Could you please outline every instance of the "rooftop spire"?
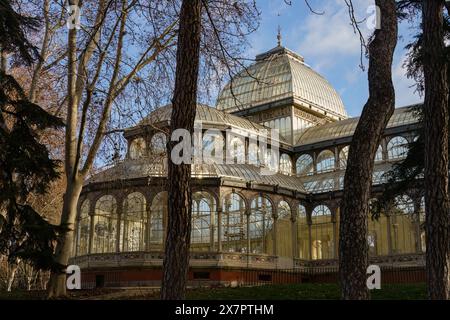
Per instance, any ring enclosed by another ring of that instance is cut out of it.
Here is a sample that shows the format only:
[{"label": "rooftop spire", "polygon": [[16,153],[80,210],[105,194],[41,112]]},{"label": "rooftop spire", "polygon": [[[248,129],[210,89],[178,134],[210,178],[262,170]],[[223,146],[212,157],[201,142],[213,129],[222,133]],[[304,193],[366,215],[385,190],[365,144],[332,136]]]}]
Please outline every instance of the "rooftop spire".
[{"label": "rooftop spire", "polygon": [[281,40],[282,38],[281,33],[281,29],[280,25],[278,25],[278,29],[277,40],[277,45],[280,46],[281,46]]}]

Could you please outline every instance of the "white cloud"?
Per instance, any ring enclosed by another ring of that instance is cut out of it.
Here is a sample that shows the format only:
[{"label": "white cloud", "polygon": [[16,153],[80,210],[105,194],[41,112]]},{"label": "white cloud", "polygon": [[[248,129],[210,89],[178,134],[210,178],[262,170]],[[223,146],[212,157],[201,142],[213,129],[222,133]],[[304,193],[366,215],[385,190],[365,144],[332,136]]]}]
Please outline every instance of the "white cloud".
[{"label": "white cloud", "polygon": [[[334,61],[338,57],[358,56],[360,53],[360,42],[359,37],[354,31],[353,27],[351,26],[347,7],[343,0],[338,0],[328,3],[324,9],[325,15],[308,15],[308,17],[297,29],[292,31],[290,36],[299,40],[300,44],[297,49],[302,55],[318,58],[326,61],[321,64],[329,65],[328,60]],[[357,13],[358,19],[365,17],[367,8],[374,2],[370,0],[360,0],[355,7]],[[365,24],[361,24],[361,30],[366,38],[373,32],[367,28]]]}]

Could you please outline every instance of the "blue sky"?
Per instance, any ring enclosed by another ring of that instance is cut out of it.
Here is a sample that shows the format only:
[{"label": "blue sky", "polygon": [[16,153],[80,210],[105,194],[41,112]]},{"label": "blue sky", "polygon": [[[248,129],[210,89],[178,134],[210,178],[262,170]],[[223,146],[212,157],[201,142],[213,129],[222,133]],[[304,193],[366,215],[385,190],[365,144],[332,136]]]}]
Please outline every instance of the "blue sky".
[{"label": "blue sky", "polygon": [[[285,4],[284,0],[256,0],[262,14],[260,28],[250,38],[251,47],[248,53],[248,58],[253,58],[257,54],[268,50],[276,45],[276,37],[278,24],[281,28],[282,38],[282,45],[300,54],[305,58],[305,62],[322,75],[331,83],[340,94],[350,116],[359,116],[368,96],[367,81],[367,71],[362,71],[359,66],[360,47],[358,36],[354,33],[349,21],[348,12],[344,0],[315,0],[309,1],[317,11],[324,11],[324,15],[319,16],[311,13],[305,4],[303,0],[292,0],[291,6]],[[404,106],[424,100],[414,92],[414,82],[406,77],[403,65],[406,52],[404,48],[415,32],[407,23],[400,25],[400,38],[396,50],[393,71],[393,77],[396,90],[396,107]],[[374,0],[354,0],[354,4],[359,18],[364,18],[370,15],[367,11],[370,5],[374,5]],[[368,36],[373,32],[363,24],[362,31]]]}]

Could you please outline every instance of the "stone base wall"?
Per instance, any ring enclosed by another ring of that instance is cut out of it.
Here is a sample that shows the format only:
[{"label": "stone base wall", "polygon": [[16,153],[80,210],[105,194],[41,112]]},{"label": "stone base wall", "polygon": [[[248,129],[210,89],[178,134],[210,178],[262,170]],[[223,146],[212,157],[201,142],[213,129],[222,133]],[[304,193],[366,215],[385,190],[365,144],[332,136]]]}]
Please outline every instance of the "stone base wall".
[{"label": "stone base wall", "polygon": [[[191,255],[191,265],[188,275],[188,286],[194,287],[227,286],[231,287],[254,285],[300,283],[304,282],[319,283],[338,283],[338,262],[334,260],[325,260],[309,261],[262,255],[251,255],[231,253],[203,253],[199,255]],[[72,258],[71,264],[77,264],[81,269],[82,289],[92,289],[98,287],[160,287],[162,275],[162,253],[136,252],[134,253],[100,254]],[[371,259],[371,264],[378,264],[381,268],[382,283],[410,283],[425,282],[425,272],[423,260],[423,255],[407,255],[402,256],[388,256]]]}]

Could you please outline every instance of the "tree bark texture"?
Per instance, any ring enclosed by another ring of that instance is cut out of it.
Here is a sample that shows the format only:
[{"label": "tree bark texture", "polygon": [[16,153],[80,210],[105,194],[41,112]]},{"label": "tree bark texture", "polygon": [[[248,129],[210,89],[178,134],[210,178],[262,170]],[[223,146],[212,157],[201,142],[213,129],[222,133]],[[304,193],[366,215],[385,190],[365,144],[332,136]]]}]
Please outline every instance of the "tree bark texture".
[{"label": "tree bark texture", "polygon": [[396,5],[394,0],[377,0],[376,5],[380,8],[381,20],[381,28],[375,31],[374,37],[369,45],[369,67],[368,71],[369,91],[369,98],[365,105],[351,142],[344,181],[344,193],[341,205],[339,244],[339,268],[342,299],[368,299],[369,295],[366,283],[367,277],[366,272],[368,264],[367,221],[375,155],[385,128],[394,111],[395,105],[395,94],[392,79],[392,68],[393,56],[397,41],[398,29],[396,11]]},{"label": "tree bark texture", "polygon": [[[80,193],[81,193],[82,185],[81,181],[76,181],[74,182],[68,183],[64,197],[63,210],[61,220],[63,221],[67,221],[66,228],[68,230],[61,235],[56,247],[55,258],[56,262],[67,267],[69,259],[71,256],[74,239],[75,227],[75,221],[77,210],[77,205]],[[48,290],[47,294],[49,298],[61,297],[66,295],[66,274],[57,272],[56,271],[51,273]]]},{"label": "tree bark texture", "polygon": [[[192,199],[190,179],[191,175],[191,165],[183,163],[178,165],[173,163],[169,157],[168,166],[168,223],[165,247],[165,256],[163,264],[163,275],[161,293],[161,299],[179,300],[184,298],[189,266],[189,257],[191,222],[191,207]],[[183,128],[193,133],[196,109],[197,91],[197,83],[199,68],[199,61],[201,26],[201,0],[184,0],[181,7],[177,54],[177,62],[174,95],[172,100],[171,133],[175,130]],[[168,148],[168,156],[170,157],[172,149],[178,143],[169,139]]]},{"label": "tree bark texture", "polygon": [[[65,134],[65,172],[67,180],[66,190],[63,201],[63,209],[61,217],[61,225],[65,223],[65,227],[70,229],[61,235],[56,247],[55,260],[59,263],[66,266],[70,257],[73,241],[74,227],[76,216],[76,208],[78,199],[82,186],[82,179],[78,179],[76,160],[77,132],[76,134],[78,113],[78,99],[76,93],[76,80],[77,71],[76,67],[77,55],[76,44],[77,32],[75,28],[71,28],[68,32],[68,107]],[[49,298],[61,297],[66,295],[66,274],[52,270],[47,294]],[[77,5],[79,1],[72,1],[70,5]]]},{"label": "tree bark texture", "polygon": [[443,16],[444,0],[428,0],[423,2],[423,42],[425,93],[424,106],[425,166],[425,195],[426,217],[426,261],[428,298],[433,299],[449,299],[449,209],[448,186],[448,96],[447,71],[447,65],[445,54]]}]

